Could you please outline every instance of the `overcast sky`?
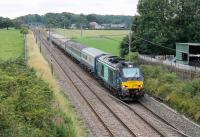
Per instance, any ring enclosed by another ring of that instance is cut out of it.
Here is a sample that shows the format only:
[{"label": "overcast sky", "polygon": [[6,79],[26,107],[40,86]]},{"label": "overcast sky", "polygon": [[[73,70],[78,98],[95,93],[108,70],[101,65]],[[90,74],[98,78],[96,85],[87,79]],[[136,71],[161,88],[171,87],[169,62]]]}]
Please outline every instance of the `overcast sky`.
[{"label": "overcast sky", "polygon": [[80,13],[89,14],[94,13],[99,14],[103,14],[124,15],[135,15],[137,10],[137,6],[138,0],[0,0],[0,16],[6,17],[13,18],[24,15],[31,14],[38,14],[42,15],[48,12],[59,12],[57,13],[66,12],[70,12],[80,14]]}]

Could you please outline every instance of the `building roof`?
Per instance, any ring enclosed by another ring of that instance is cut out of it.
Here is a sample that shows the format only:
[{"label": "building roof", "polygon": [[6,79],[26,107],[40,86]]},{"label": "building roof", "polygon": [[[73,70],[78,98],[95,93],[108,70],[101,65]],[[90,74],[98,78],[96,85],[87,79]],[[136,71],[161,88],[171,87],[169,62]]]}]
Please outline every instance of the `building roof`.
[{"label": "building roof", "polygon": [[94,26],[99,25],[97,22],[90,22],[89,25]]},{"label": "building roof", "polygon": [[187,45],[190,46],[188,45],[193,46],[200,46],[200,43],[175,43],[178,44]]}]

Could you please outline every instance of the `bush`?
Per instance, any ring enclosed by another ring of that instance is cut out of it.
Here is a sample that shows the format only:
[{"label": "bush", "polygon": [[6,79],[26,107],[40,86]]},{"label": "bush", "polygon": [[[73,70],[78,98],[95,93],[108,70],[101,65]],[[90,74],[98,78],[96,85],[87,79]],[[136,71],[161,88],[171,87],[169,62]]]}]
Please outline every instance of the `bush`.
[{"label": "bush", "polygon": [[143,69],[145,77],[148,78],[158,78],[161,74],[165,73],[162,71],[162,67],[161,66],[157,67],[145,65],[141,65],[142,70]]},{"label": "bush", "polygon": [[155,94],[157,92],[157,88],[159,84],[159,81],[156,79],[149,78],[145,80],[145,91],[149,92],[151,94]]},{"label": "bush", "polygon": [[21,27],[20,29],[20,33],[24,34],[28,34],[28,28],[26,27]]},{"label": "bush", "polygon": [[[67,116],[62,112],[60,112],[60,116],[58,117],[62,118],[61,123],[60,121],[60,125],[56,125],[57,131],[57,133],[58,137],[73,137],[77,136],[75,129],[74,125],[73,127],[73,122],[71,118]],[[71,125],[68,124],[70,123]]]},{"label": "bush", "polygon": [[[139,53],[137,52],[131,52],[130,55],[130,61],[135,62],[133,63],[138,63],[138,57]],[[129,54],[124,57],[126,58],[124,59],[129,60]]]},{"label": "bush", "polygon": [[166,99],[171,92],[172,92],[174,87],[172,86],[174,85],[170,84],[166,83],[167,84],[160,84],[162,85],[158,86],[158,90],[156,94],[155,95],[160,97],[166,100]]},{"label": "bush", "polygon": [[42,136],[40,137],[46,136],[50,137],[52,136],[56,136],[56,128],[53,127],[53,122],[52,120],[54,116],[54,112],[51,107],[53,96],[52,92],[48,84],[43,81],[36,76],[35,72],[27,67],[23,60],[19,59],[15,61],[9,61],[4,63],[0,63],[0,76],[1,74],[0,81],[0,136],[4,137],[9,136],[21,137],[32,136]]},{"label": "bush", "polygon": [[190,82],[187,84],[185,86],[183,90],[184,92],[192,94],[190,95],[192,96],[197,96],[195,95],[200,94],[200,80],[195,80],[191,82]]},{"label": "bush", "polygon": [[168,73],[164,72],[166,73],[162,73],[159,78],[163,84],[164,83],[175,84],[178,80],[176,74],[174,73]]}]

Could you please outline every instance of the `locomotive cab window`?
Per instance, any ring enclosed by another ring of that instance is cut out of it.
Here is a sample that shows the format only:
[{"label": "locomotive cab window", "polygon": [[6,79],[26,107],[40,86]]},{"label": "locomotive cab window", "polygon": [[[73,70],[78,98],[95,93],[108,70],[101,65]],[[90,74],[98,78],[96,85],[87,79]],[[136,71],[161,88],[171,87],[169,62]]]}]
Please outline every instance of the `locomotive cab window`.
[{"label": "locomotive cab window", "polygon": [[123,74],[124,78],[128,78],[137,77],[137,78],[141,75],[138,73],[140,73],[138,68],[125,68],[121,71],[123,71]]},{"label": "locomotive cab window", "polygon": [[113,71],[109,69],[109,79],[110,83],[113,83]]},{"label": "locomotive cab window", "polygon": [[99,62],[97,65],[97,70],[99,75],[101,75],[101,64]]}]

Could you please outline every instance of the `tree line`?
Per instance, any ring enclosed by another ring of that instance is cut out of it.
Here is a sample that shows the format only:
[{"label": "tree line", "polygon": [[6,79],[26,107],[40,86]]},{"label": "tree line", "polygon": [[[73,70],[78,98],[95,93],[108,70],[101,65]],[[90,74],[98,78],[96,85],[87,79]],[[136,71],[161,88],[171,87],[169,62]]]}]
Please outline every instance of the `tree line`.
[{"label": "tree line", "polygon": [[88,24],[91,22],[96,22],[100,24],[121,24],[123,23],[130,27],[131,24],[132,16],[114,15],[103,15],[91,14],[87,15],[81,14],[76,14],[64,12],[62,13],[48,13],[44,15],[32,14],[27,15],[19,17],[16,18],[12,20],[12,19],[0,17],[0,29],[5,28],[13,27],[18,28],[23,24],[30,25],[41,25],[55,27],[63,28],[65,26],[66,28],[70,28],[72,24],[74,24],[79,28],[82,26],[88,27]]},{"label": "tree line", "polygon": [[103,15],[91,14],[87,15],[81,14],[76,14],[64,12],[62,13],[48,13],[44,15],[32,14],[16,18],[18,19],[15,19],[26,24],[31,24],[33,23],[45,25],[47,26],[50,25],[53,27],[58,27],[63,28],[64,26],[69,29],[72,24],[76,24],[77,27],[86,26],[90,23],[88,22],[96,22],[100,24],[118,24],[125,23],[126,25],[130,25],[131,23],[132,16],[113,15]]},{"label": "tree line", "polygon": [[[134,19],[132,27],[133,33],[132,40],[133,38],[132,45],[132,51],[136,51],[145,54],[175,54],[175,49],[175,43],[180,42],[182,43],[187,42],[199,42],[200,40],[200,1],[180,0],[139,0],[138,7],[138,15]],[[126,37],[121,45],[121,56],[128,54],[128,37]]]},{"label": "tree line", "polygon": [[12,19],[1,17],[0,18],[0,29],[4,29],[5,28],[8,30],[10,27],[18,29],[22,27],[21,26],[25,23],[21,20],[16,19]]}]

